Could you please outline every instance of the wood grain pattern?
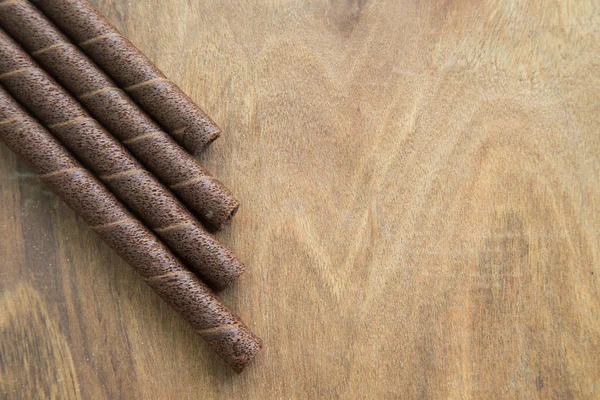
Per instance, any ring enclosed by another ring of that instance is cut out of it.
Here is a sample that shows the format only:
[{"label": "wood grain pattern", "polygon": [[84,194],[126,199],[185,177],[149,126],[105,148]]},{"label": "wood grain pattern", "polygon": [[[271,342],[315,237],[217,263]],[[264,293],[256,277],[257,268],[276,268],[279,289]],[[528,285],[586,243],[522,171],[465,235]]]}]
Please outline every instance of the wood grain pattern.
[{"label": "wood grain pattern", "polygon": [[249,264],[249,273],[221,296],[266,341],[263,353],[242,376],[234,376],[178,316],[171,312],[132,271],[40,183],[6,148],[0,145],[0,397],[125,398],[239,398],[598,398],[600,394],[600,134],[600,9],[595,1],[411,1],[337,0],[308,2],[280,1],[97,0],[94,4],[217,121],[225,133],[201,159],[212,173],[229,185],[243,204],[231,227],[218,236]]}]

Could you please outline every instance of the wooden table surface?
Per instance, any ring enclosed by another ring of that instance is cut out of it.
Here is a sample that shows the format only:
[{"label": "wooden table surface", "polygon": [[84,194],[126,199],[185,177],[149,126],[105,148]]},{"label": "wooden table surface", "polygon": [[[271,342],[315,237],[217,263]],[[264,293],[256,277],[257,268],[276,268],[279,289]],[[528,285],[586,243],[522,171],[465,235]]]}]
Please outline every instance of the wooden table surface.
[{"label": "wooden table surface", "polygon": [[93,3],[217,121],[225,133],[201,158],[208,168],[234,191],[243,205],[230,228],[217,235],[249,265],[249,273],[221,296],[265,341],[264,351],[240,377],[233,374],[186,324],[74,214],[40,183],[37,177],[2,144],[0,156],[0,398],[236,398],[266,399],[391,398],[600,398],[600,11],[597,1],[489,1],[331,0],[327,1],[181,0],[98,0]]}]

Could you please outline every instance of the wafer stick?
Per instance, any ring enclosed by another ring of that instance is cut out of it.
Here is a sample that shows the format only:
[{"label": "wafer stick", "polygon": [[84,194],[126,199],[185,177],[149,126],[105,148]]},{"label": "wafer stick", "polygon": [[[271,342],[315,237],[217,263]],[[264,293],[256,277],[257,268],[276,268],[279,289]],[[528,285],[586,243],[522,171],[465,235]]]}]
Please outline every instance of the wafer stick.
[{"label": "wafer stick", "polygon": [[205,170],[197,160],[182,148],[133,102],[128,95],[116,87],[115,83],[57,28],[40,10],[26,0],[0,2],[0,26],[4,29],[28,51],[42,66],[48,72],[88,109],[88,111],[116,137],[151,171],[167,185],[204,224],[214,229],[221,229],[237,211],[239,204],[228,189]]},{"label": "wafer stick", "polygon": [[64,32],[74,41],[105,71],[141,105],[144,110],[158,122],[190,152],[197,154],[220,135],[220,129],[179,87],[165,77],[163,73],[88,2],[84,0],[32,0],[36,5]]},{"label": "wafer stick", "polygon": [[33,167],[44,182],[82,218],[86,221],[99,236],[136,270],[155,291],[188,322],[192,325],[228,365],[239,373],[251,361],[262,347],[262,342],[240,321],[238,317],[223,305],[206,286],[184,267],[182,263],[138,220],[110,193],[104,185],[72,157],[64,147],[46,130],[23,110],[4,89],[0,86],[0,138],[9,148]]},{"label": "wafer stick", "polygon": [[94,119],[86,112],[84,108],[38,66],[4,31],[0,30],[0,82],[10,93],[36,116],[67,147],[89,168],[93,170],[106,185],[147,224],[157,233],[160,238],[210,286],[216,289],[222,289],[242,274],[245,268],[229,249],[219,243],[155,177],[140,165],[134,157]]}]

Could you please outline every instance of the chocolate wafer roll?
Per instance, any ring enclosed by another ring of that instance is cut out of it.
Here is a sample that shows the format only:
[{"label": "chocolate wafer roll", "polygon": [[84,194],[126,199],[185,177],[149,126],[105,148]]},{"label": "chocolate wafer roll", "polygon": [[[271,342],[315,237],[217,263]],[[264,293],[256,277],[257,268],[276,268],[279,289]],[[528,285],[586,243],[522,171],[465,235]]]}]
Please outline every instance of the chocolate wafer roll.
[{"label": "chocolate wafer roll", "polygon": [[0,87],[0,137],[10,149],[32,166],[48,186],[91,226],[98,235],[137,271],[156,292],[172,307],[183,316],[214,349],[226,363],[239,373],[251,361],[262,347],[262,341],[248,329],[235,314],[223,305],[207,287],[185,268],[183,264],[138,220],[88,171],[81,166],[55,138],[21,108],[16,103],[4,89]]},{"label": "chocolate wafer roll", "polygon": [[196,159],[183,149],[169,136],[121,90],[117,88],[113,81],[100,69],[51,22],[33,5],[26,0],[0,2],[0,26],[22,45],[41,65],[49,73],[86,107],[88,111],[128,148],[132,153],[173,191],[203,223],[214,229],[221,229],[238,209],[239,204],[230,192],[223,184],[214,178],[200,165]]},{"label": "chocolate wafer roll", "polygon": [[45,124],[88,168],[92,169],[117,196],[135,212],[164,240],[166,244],[212,287],[221,290],[243,273],[244,266],[229,249],[219,243],[155,177],[141,166],[133,156],[95,120],[86,112],[84,108],[38,66],[4,31],[0,30],[0,83],[18,100]]},{"label": "chocolate wafer roll", "polygon": [[202,150],[220,135],[220,129],[179,87],[165,77],[163,73],[90,4],[84,0],[31,0],[69,36],[122,87],[157,121],[178,141],[189,151],[196,153]]}]

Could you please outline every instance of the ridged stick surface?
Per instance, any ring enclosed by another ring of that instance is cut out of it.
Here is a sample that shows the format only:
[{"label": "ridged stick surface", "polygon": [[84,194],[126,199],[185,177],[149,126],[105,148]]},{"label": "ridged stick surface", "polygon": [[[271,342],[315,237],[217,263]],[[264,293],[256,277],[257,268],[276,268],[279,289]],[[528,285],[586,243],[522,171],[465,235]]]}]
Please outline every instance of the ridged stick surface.
[{"label": "ridged stick surface", "polygon": [[262,341],[248,329],[233,312],[221,303],[209,289],[174,256],[165,245],[128,211],[112,193],[92,174],[73,158],[65,148],[45,129],[19,106],[4,89],[0,87],[0,138],[13,151],[32,166],[43,181],[84,220],[88,223],[99,236],[134,268],[157,293],[188,322],[194,327],[228,365],[240,373],[262,348]]},{"label": "ridged stick surface", "polygon": [[163,181],[202,222],[213,229],[222,229],[238,209],[239,204],[232,194],[222,183],[217,180],[171,137],[167,134],[123,91],[92,61],[76,46],[36,7],[26,0],[0,2],[0,26],[4,29],[30,53],[40,64],[48,72],[85,106],[90,113],[112,134],[116,137],[152,172]]},{"label": "ridged stick surface", "polygon": [[124,146],[113,137],[74,99],[29,57],[5,32],[0,30],[0,83],[41,121],[67,147],[89,168],[93,170],[107,186],[164,240],[166,244],[210,286],[216,289],[222,289],[242,274],[245,268],[232,252],[208,233],[170,191],[166,188],[131,155]]},{"label": "ridged stick surface", "polygon": [[177,140],[192,153],[200,152],[220,135],[220,129],[178,86],[166,78],[163,73],[87,1],[79,0],[35,0],[34,3],[69,36],[105,71],[141,105],[144,110],[156,120]]}]

